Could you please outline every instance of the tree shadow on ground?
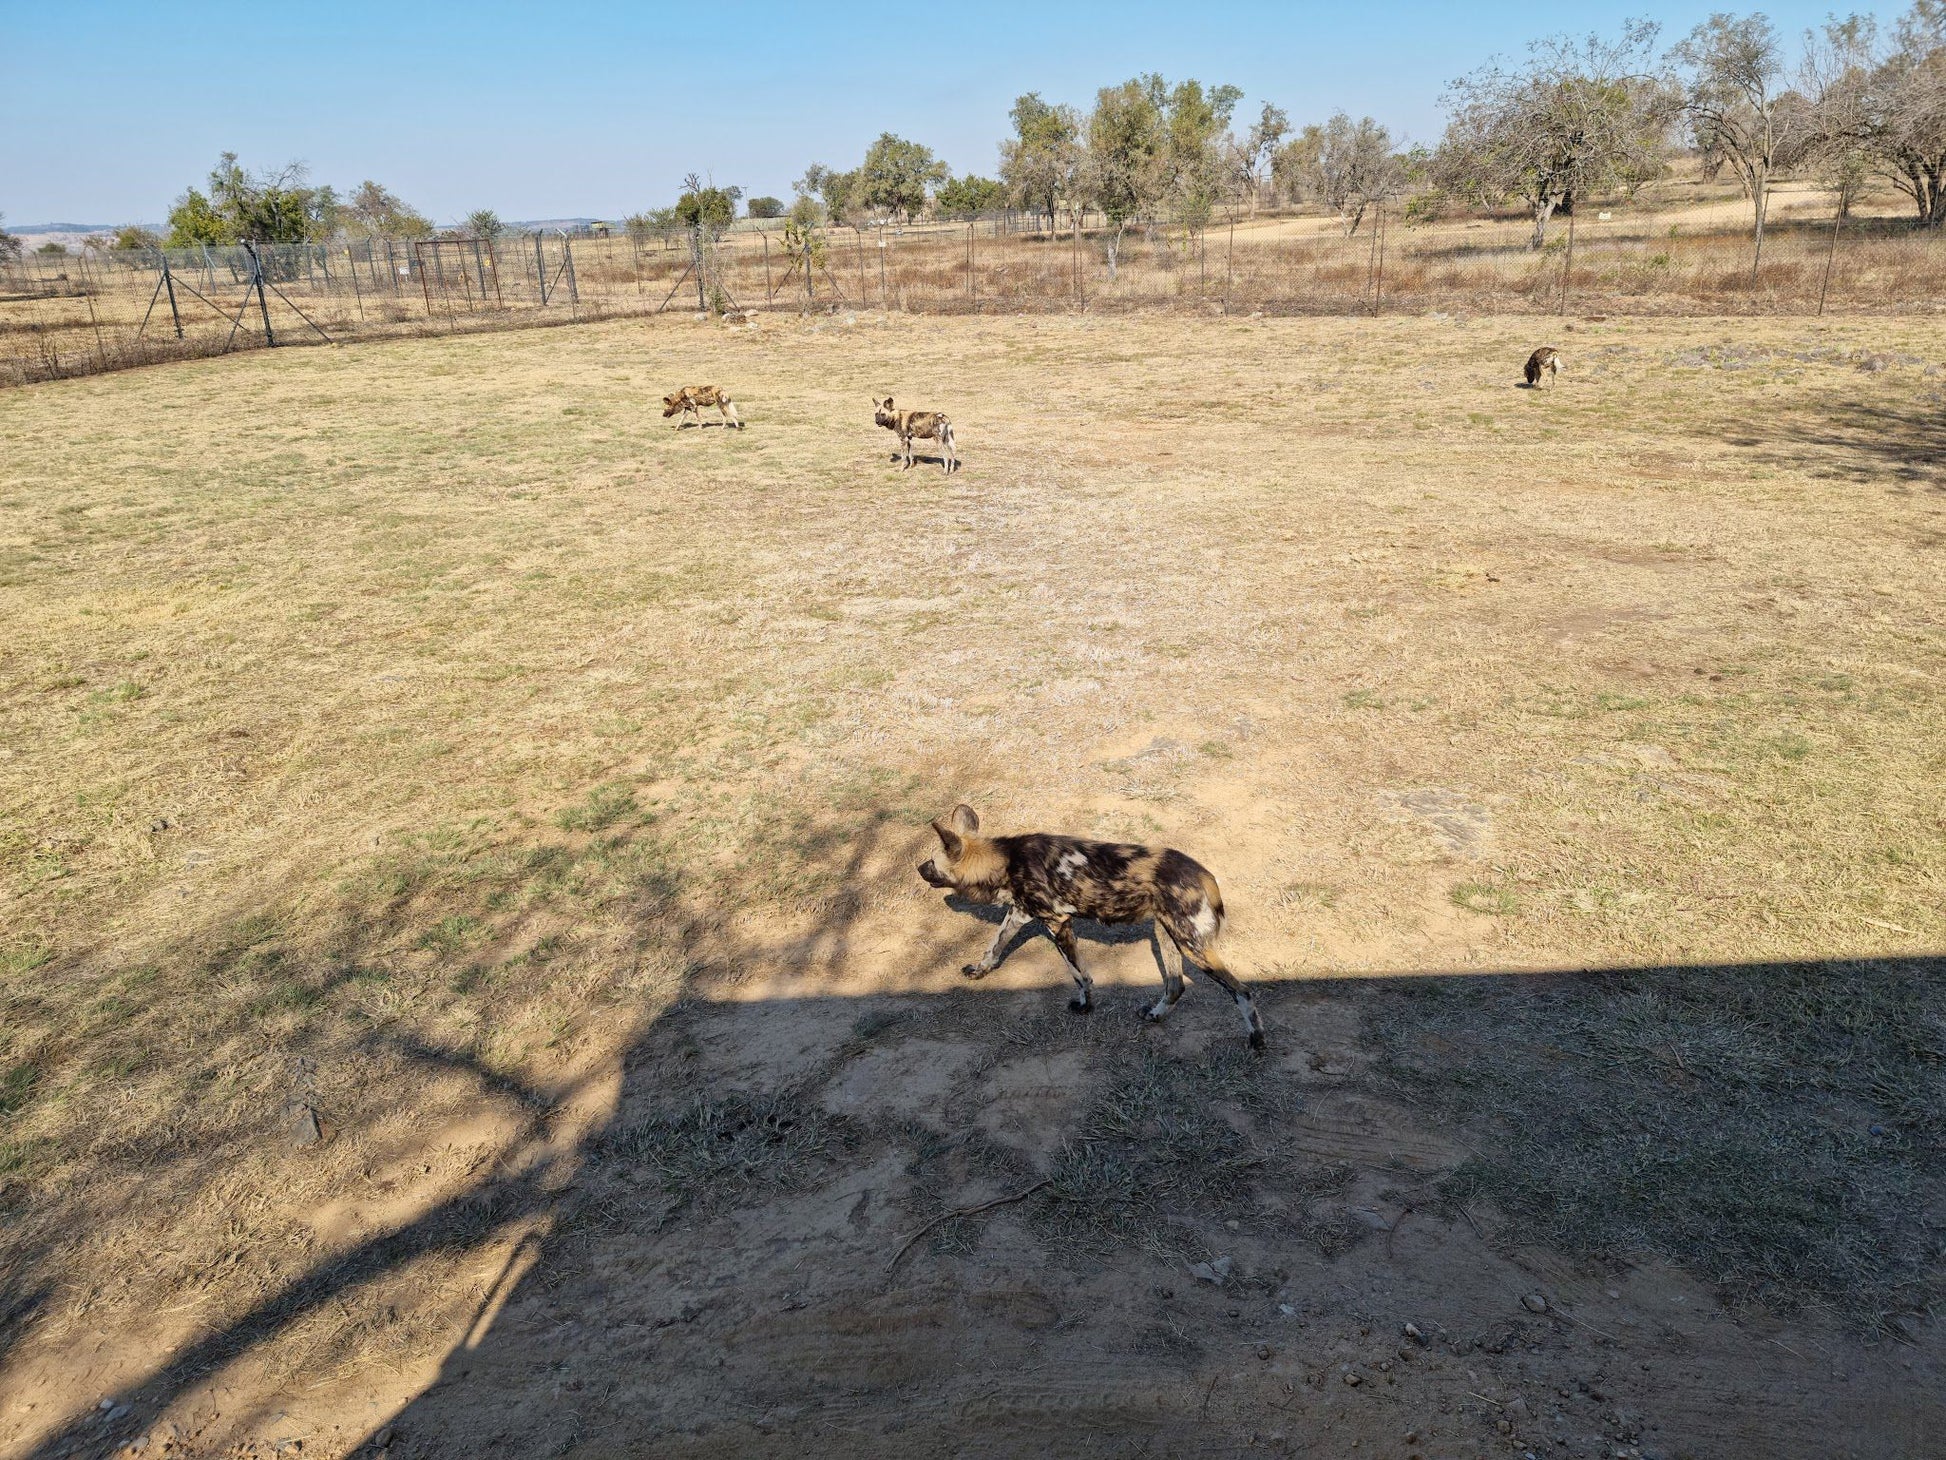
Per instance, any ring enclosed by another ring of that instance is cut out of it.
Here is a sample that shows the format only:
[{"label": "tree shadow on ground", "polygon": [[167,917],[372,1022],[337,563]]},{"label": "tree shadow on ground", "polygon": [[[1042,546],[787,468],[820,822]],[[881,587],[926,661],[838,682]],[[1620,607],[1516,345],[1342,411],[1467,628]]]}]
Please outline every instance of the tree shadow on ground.
[{"label": "tree shadow on ground", "polygon": [[[529,1122],[492,1167],[429,1211],[322,1263],[160,1364],[117,1421],[84,1414],[34,1450],[37,1460],[107,1449],[255,1346],[426,1254],[511,1247],[437,1381],[384,1427],[390,1455],[1076,1454],[1228,1453],[1333,1413],[1352,1388],[1311,1389],[1374,1324],[1413,1314],[1454,1375],[1398,1395],[1385,1423],[1505,1443],[1486,1408],[1464,1423],[1465,1367],[1593,1352],[1582,1320],[1508,1311],[1516,1248],[1534,1241],[1595,1265],[1666,1261],[1741,1301],[1838,1306],[1863,1327],[1909,1322],[1936,1297],[1946,1198],[1946,958],[1905,958],[1486,977],[1442,975],[1259,983],[1274,1051],[1251,1059],[1215,986],[1200,987],[1159,1031],[1129,1018],[1150,990],[1107,989],[1094,1020],[1068,1016],[1051,961],[1047,989],[722,1001],[695,987],[629,1039],[614,1113],[562,1142],[562,1097],[477,1068],[482,1096],[510,1102]],[[1871,1387],[1793,1401],[1812,1380],[1773,1355],[1732,1376],[1767,1454],[1807,1456],[1946,1417],[1932,1400],[1889,1415]],[[1666,1385],[1709,1339],[1686,1333],[1609,1388]],[[840,901],[807,956],[842,959],[858,904]],[[1397,1231],[1414,1211],[1430,1267],[1394,1266]],[[1391,1114],[1366,1131],[1316,1114],[1350,1099]],[[474,1067],[466,1053],[406,1044],[405,1055],[443,1069]],[[1235,1255],[1214,1282],[1198,1282],[1189,1265]],[[1318,1352],[1275,1362],[1309,1324]]]},{"label": "tree shadow on ground", "polygon": [[1946,403],[1906,400],[1833,400],[1815,417],[1787,417],[1772,423],[1767,434],[1735,443],[1757,448],[1762,458],[1778,466],[1814,479],[1885,486],[1902,495],[1912,492],[1946,493]]}]

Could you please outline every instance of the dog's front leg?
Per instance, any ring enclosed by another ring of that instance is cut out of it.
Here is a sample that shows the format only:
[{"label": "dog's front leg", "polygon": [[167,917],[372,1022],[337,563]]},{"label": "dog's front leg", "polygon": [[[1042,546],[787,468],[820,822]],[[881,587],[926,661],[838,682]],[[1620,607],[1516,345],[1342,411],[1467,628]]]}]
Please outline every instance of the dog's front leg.
[{"label": "dog's front leg", "polygon": [[1078,954],[1070,918],[1064,916],[1047,924],[1050,936],[1057,946],[1078,989],[1076,997],[1070,1001],[1069,1008],[1074,1013],[1089,1013],[1093,1011],[1092,982],[1079,965]]},{"label": "dog's front leg", "polygon": [[962,970],[963,975],[972,979],[982,978],[997,966],[1005,949],[1012,939],[1030,919],[1029,915],[1014,906],[1009,906],[1007,913],[984,957],[977,963],[965,965]]}]

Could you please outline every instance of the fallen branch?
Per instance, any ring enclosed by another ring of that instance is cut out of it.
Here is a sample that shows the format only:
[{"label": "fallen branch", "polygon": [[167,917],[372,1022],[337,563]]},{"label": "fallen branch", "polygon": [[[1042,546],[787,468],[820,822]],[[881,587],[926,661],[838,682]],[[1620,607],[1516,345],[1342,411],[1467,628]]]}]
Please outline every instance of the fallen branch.
[{"label": "fallen branch", "polygon": [[934,1218],[908,1237],[895,1254],[886,1268],[889,1275],[910,1248],[922,1237],[938,1226],[949,1220],[977,1214],[998,1207],[1018,1202],[1051,1184],[1051,1178],[1046,1178],[1014,1194],[1003,1196],[975,1206],[947,1211]]}]

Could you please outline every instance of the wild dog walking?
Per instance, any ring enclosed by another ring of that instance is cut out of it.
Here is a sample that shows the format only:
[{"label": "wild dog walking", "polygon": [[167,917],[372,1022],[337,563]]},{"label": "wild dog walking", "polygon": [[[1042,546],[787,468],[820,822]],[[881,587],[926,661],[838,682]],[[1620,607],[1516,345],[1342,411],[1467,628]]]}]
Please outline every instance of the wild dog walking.
[{"label": "wild dog walking", "polygon": [[932,825],[942,849],[917,868],[924,882],[974,900],[1006,907],[1006,915],[983,959],[961,970],[975,980],[994,970],[1011,939],[1031,920],[1039,919],[1060,952],[1079,990],[1068,1007],[1079,1014],[1093,1011],[1093,982],[1080,966],[1071,922],[1076,915],[1112,925],[1152,920],[1155,952],[1163,980],[1162,998],[1140,1011],[1147,1021],[1164,1020],[1185,992],[1184,955],[1230,993],[1243,1019],[1251,1048],[1265,1048],[1264,1026],[1250,994],[1214,949],[1225,916],[1220,891],[1211,872],[1174,849],[1100,842],[1046,834],[987,837],[979,835],[979,817],[963,803]]},{"label": "wild dog walking", "polygon": [[1555,379],[1564,367],[1564,362],[1558,350],[1552,347],[1541,347],[1530,356],[1524,368],[1525,383],[1531,388],[1538,388],[1543,372]]},{"label": "wild dog walking", "polygon": [[[701,412],[703,407],[716,406],[726,426],[742,427],[735,405],[726,392],[714,385],[686,386],[663,399],[665,419],[681,413],[685,418],[693,412],[698,428],[704,425]],[[679,430],[685,421],[678,421]]]},{"label": "wild dog walking", "polygon": [[959,466],[952,426],[945,414],[933,411],[908,411],[895,409],[893,399],[888,397],[881,401],[874,397],[875,424],[894,432],[903,448],[905,469],[910,470],[913,464],[913,440],[938,441],[942,468],[948,474]]}]

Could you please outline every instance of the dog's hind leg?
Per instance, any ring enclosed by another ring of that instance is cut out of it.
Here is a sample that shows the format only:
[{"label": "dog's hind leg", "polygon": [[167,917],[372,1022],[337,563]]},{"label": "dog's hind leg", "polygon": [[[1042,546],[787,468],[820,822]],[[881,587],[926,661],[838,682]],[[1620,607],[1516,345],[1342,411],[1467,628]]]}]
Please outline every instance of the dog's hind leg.
[{"label": "dog's hind leg", "polygon": [[1070,1001],[1069,1008],[1076,1013],[1088,1013],[1093,1011],[1092,981],[1080,967],[1070,917],[1063,916],[1046,922],[1050,937],[1056,944],[1078,989],[1076,997]]},{"label": "dog's hind leg", "polygon": [[942,423],[940,436],[942,468],[945,473],[949,474],[957,467],[956,447],[950,423]]},{"label": "dog's hind leg", "polygon": [[1248,989],[1227,966],[1211,945],[1214,940],[1214,929],[1206,935],[1193,925],[1176,930],[1181,947],[1188,957],[1231,995],[1243,1020],[1250,1045],[1253,1049],[1263,1050],[1266,1042],[1263,1022]]},{"label": "dog's hind leg", "polygon": [[1157,920],[1152,929],[1155,951],[1163,982],[1163,994],[1153,1007],[1143,1006],[1139,1011],[1144,1020],[1157,1023],[1166,1018],[1185,991],[1185,982],[1182,971],[1182,954],[1177,942],[1161,922]]},{"label": "dog's hind leg", "polygon": [[991,972],[998,964],[1008,944],[1024,925],[1031,920],[1029,915],[1023,912],[1017,907],[1009,907],[1004,919],[985,955],[979,962],[965,965],[962,970],[963,975],[969,978],[980,978]]}]

